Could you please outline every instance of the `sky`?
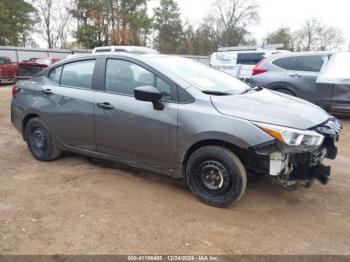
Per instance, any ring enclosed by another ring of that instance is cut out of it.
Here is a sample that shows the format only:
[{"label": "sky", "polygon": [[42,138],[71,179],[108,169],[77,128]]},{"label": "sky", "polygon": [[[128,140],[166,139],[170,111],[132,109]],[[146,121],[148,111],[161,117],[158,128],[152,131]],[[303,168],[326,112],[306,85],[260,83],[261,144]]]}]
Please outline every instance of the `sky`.
[{"label": "sky", "polygon": [[[347,41],[350,41],[350,25],[348,18],[350,14],[350,0],[265,0],[257,0],[261,7],[259,15],[260,13],[261,20],[259,24],[248,28],[252,33],[254,37],[261,41],[267,33],[274,31],[282,25],[290,26],[293,29],[298,28],[305,20],[313,17],[320,18],[326,25],[339,27],[342,30]],[[210,12],[211,6],[214,0],[177,0],[179,6],[184,20],[187,19],[196,25]],[[154,7],[158,5],[158,0],[151,0],[150,7]]]}]

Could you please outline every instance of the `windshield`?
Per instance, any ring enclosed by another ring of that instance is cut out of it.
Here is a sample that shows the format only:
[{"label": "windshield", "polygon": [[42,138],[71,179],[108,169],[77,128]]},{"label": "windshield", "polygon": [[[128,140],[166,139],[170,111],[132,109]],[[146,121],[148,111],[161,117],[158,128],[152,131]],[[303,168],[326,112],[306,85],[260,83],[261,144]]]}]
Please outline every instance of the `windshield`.
[{"label": "windshield", "polygon": [[0,64],[7,64],[7,59],[4,57],[0,57]]},{"label": "windshield", "polygon": [[153,61],[180,77],[189,82],[198,88],[203,92],[235,94],[240,94],[250,89],[250,86],[242,82],[236,78],[226,73],[222,72],[200,63],[191,60],[186,58],[169,56],[160,56],[151,58]]}]

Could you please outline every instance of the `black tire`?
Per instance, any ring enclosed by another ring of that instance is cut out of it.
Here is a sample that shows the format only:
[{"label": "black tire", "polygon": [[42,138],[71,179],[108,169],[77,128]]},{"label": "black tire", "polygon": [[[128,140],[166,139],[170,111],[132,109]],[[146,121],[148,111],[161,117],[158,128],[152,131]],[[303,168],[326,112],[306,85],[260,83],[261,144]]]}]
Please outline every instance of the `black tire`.
[{"label": "black tire", "polygon": [[279,88],[275,89],[275,91],[285,94],[290,95],[295,97],[296,95],[291,91],[287,89],[283,88]]},{"label": "black tire", "polygon": [[242,163],[236,155],[229,150],[219,146],[206,146],[199,149],[192,154],[189,159],[186,166],[186,180],[187,184],[193,193],[203,202],[209,205],[217,207],[225,207],[229,205],[237,203],[243,195],[245,191],[247,183],[247,177],[245,169]]},{"label": "black tire", "polygon": [[25,136],[27,143],[29,149],[34,158],[40,161],[51,161],[57,159],[61,154],[61,150],[58,148],[54,137],[47,125],[39,118],[32,118],[27,124],[25,128]]}]

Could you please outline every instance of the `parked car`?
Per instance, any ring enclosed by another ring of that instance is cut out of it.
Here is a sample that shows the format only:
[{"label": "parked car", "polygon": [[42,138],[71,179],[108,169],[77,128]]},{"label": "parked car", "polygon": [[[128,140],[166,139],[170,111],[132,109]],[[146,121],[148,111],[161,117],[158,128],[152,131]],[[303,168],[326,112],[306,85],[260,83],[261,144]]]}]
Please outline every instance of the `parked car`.
[{"label": "parked car", "polygon": [[252,77],[252,70],[255,65],[265,58],[273,54],[283,53],[288,51],[278,50],[262,50],[252,50],[230,51],[222,51],[213,53],[210,57],[210,64],[212,67],[225,72],[242,80],[246,82],[250,82]]},{"label": "parked car", "polygon": [[331,170],[321,162],[325,158],[335,159],[337,154],[335,143],[339,138],[341,125],[339,121],[318,107],[306,101],[266,89],[254,88],[225,73],[182,57],[159,55],[138,55],[111,52],[76,57],[62,61],[44,70],[32,79],[20,82],[12,89],[11,121],[27,142],[29,150],[35,158],[41,161],[55,160],[65,150],[93,157],[109,160],[179,178],[184,178],[192,192],[207,204],[221,207],[237,202],[245,192],[248,174],[252,173],[269,177],[288,188],[300,180],[308,187],[315,178],[326,184]]},{"label": "parked car", "polygon": [[58,62],[61,59],[54,57],[47,57],[45,58],[31,58],[27,61],[19,62],[17,66],[18,66],[17,80],[18,79],[25,79],[30,78],[45,68],[54,64]]},{"label": "parked car", "polygon": [[345,112],[350,112],[350,89],[341,85],[326,85],[322,84],[317,81],[321,73],[322,68],[325,68],[334,55],[334,53],[326,52],[302,52],[298,53],[289,53],[274,55],[265,59],[255,66],[252,72],[253,75],[252,84],[258,86],[274,90],[304,99],[322,107],[328,111]]},{"label": "parked car", "polygon": [[153,49],[141,46],[106,46],[102,47],[98,47],[93,49],[93,53],[110,52],[124,52],[136,54],[158,54],[158,51],[157,51]]},{"label": "parked car", "polygon": [[15,83],[16,81],[17,69],[17,65],[14,63],[12,63],[11,59],[8,57],[0,57],[0,84],[8,84]]},{"label": "parked car", "polygon": [[60,61],[61,60],[57,57],[42,57],[40,58],[30,58],[28,62],[34,62],[38,64],[43,64],[49,66],[50,66]]},{"label": "parked car", "polygon": [[331,91],[331,104],[327,108],[332,111],[337,112],[350,113],[350,53],[348,52],[333,54],[326,65],[322,68],[321,72],[316,81],[316,86],[320,92],[325,93]]}]

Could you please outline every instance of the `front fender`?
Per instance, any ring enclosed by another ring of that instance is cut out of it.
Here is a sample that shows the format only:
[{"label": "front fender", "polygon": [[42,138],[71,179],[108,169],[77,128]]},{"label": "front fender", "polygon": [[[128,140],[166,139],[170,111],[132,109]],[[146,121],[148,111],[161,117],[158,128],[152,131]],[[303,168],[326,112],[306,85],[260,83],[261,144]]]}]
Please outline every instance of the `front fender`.
[{"label": "front fender", "polygon": [[[189,111],[187,111],[186,117],[181,118],[180,128],[178,131],[177,146],[177,150],[174,167],[176,172],[181,176],[182,168],[182,163],[188,151],[196,144],[202,142],[218,141],[231,144],[239,148],[248,150],[249,148],[274,141],[274,138],[269,135],[253,124],[246,120],[223,115],[208,114],[205,116],[205,120],[199,121],[201,120],[190,115]],[[193,119],[197,119],[195,124],[193,124]]]}]

